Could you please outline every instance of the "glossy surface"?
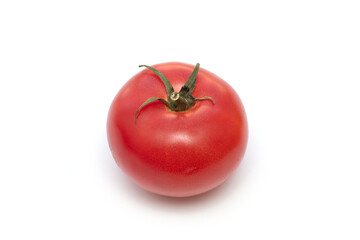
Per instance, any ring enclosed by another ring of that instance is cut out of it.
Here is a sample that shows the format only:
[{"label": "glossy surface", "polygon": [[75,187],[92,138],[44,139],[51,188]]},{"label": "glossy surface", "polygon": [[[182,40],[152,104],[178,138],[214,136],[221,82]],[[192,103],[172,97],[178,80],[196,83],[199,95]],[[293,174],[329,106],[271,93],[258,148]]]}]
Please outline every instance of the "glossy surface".
[{"label": "glossy surface", "polygon": [[[109,111],[107,126],[108,142],[115,160],[120,168],[135,182],[144,189],[162,195],[180,197],[196,195],[210,190],[224,182],[236,168],[240,162],[245,152],[248,135],[248,128],[244,108],[236,92],[224,81],[217,76],[205,70],[200,67],[195,88],[192,95],[198,98],[209,96],[215,100],[215,104],[208,100],[197,102],[194,107],[185,112],[171,112],[162,102],[154,102],[143,108],[134,125],[134,115],[139,106],[150,97],[160,97],[166,99],[166,90],[160,79],[152,72],[146,69],[137,74],[124,85],[114,99]],[[195,66],[181,63],[165,63],[152,66],[164,74],[172,84],[175,91],[179,91],[190,75]]]}]

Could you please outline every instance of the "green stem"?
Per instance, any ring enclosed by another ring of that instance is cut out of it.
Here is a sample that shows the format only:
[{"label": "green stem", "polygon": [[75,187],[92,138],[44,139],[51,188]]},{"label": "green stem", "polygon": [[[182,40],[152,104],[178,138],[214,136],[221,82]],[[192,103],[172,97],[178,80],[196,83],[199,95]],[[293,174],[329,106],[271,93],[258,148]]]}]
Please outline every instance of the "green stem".
[{"label": "green stem", "polygon": [[136,119],[139,115],[142,108],[147,105],[151,103],[156,101],[160,101],[164,103],[169,109],[176,112],[185,111],[189,109],[198,101],[207,100],[211,100],[215,105],[215,101],[212,98],[207,96],[197,99],[193,96],[191,94],[195,88],[196,82],[197,77],[200,65],[201,64],[197,63],[193,71],[188,79],[185,84],[181,89],[180,92],[175,92],[170,82],[161,72],[154,68],[150,66],[145,65],[141,65],[138,67],[145,67],[153,72],[160,78],[164,85],[166,89],[167,95],[167,100],[161,98],[153,97],[146,100],[138,109],[135,113],[134,118],[134,123],[136,123]]},{"label": "green stem", "polygon": [[174,90],[173,87],[170,82],[161,72],[150,66],[144,65],[139,65],[139,67],[145,67],[154,72],[162,81],[165,86],[167,93],[168,97]]},{"label": "green stem", "polygon": [[[196,83],[197,76],[199,69],[200,65],[201,64],[197,63],[195,68],[194,69],[192,73],[185,84],[182,88],[183,89],[189,93],[189,94],[192,93],[195,87]],[[185,90],[185,89],[189,89],[190,90]]]}]

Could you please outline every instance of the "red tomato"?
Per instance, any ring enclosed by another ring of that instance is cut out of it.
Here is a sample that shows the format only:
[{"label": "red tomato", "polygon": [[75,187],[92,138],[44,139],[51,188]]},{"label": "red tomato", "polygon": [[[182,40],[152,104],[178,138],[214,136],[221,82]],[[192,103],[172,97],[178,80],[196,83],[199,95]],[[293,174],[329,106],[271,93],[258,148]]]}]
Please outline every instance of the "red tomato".
[{"label": "red tomato", "polygon": [[[248,136],[248,129],[245,111],[241,101],[232,87],[219,77],[206,70],[183,63],[163,63],[149,67],[137,74],[124,85],[114,99],[109,111],[107,126],[108,142],[114,158],[119,167],[136,183],[143,188],[151,192],[167,196],[182,197],[196,195],[212,189],[224,182],[238,166],[245,152]],[[170,82],[170,86],[164,87],[164,83],[158,75],[162,74]],[[178,108],[188,101],[205,97],[207,98],[194,101],[188,106]],[[185,97],[182,102],[176,102],[180,94],[186,91]],[[190,75],[193,81],[185,89],[180,90],[187,82]],[[145,106],[139,107],[150,98],[149,103]],[[171,93],[171,84],[174,89]],[[155,73],[155,69],[160,72]]]}]

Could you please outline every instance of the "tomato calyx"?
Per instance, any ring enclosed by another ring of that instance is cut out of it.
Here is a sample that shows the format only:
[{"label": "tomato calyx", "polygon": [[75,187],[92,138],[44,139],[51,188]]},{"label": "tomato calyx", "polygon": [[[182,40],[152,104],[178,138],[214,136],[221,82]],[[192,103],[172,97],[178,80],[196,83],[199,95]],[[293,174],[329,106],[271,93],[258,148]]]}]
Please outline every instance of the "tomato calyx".
[{"label": "tomato calyx", "polygon": [[200,66],[198,62],[190,76],[186,82],[182,87],[179,92],[175,92],[173,87],[169,80],[161,72],[154,68],[150,66],[146,65],[141,65],[138,67],[145,67],[153,72],[160,78],[164,85],[166,89],[167,95],[167,100],[161,98],[153,97],[148,99],[139,107],[135,113],[134,119],[134,123],[136,123],[136,119],[140,113],[141,109],[145,106],[155,101],[159,101],[165,104],[171,111],[180,112],[188,110],[198,101],[207,100],[211,100],[215,105],[215,101],[210,97],[206,96],[198,99],[191,95],[195,87],[198,73]]}]

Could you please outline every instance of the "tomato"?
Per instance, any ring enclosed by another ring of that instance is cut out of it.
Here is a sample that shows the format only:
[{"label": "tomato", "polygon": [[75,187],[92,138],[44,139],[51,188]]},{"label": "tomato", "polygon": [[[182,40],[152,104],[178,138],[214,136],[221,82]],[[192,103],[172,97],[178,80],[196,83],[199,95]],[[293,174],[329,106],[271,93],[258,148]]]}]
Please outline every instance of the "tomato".
[{"label": "tomato", "polygon": [[187,64],[174,62],[148,66],[129,80],[120,90],[113,101],[108,114],[107,131],[109,147],[118,166],[136,183],[143,188],[151,192],[166,196],[181,197],[196,195],[211,190],[225,181],[238,166],[245,152],[248,136],[248,129],[246,115],[242,102],[232,87],[219,77],[204,69]]}]

